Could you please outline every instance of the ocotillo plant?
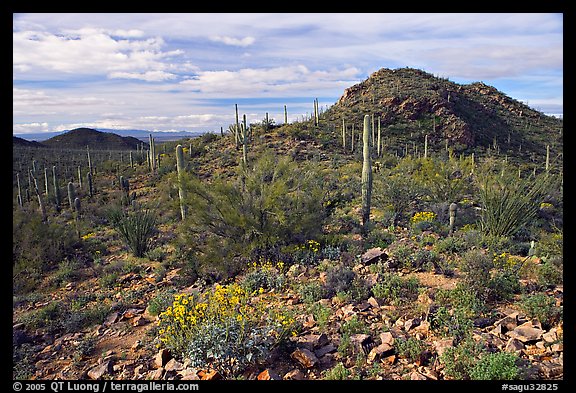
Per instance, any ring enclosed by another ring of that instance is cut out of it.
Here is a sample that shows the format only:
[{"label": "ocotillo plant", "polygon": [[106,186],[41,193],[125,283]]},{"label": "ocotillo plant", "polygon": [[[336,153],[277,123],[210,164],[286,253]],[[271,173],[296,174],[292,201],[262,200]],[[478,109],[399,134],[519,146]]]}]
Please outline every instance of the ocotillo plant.
[{"label": "ocotillo plant", "polygon": [[183,221],[186,217],[187,209],[185,202],[185,193],[183,185],[184,178],[185,165],[184,161],[183,148],[179,143],[176,148],[177,174],[178,172],[178,186],[180,203],[181,217]]},{"label": "ocotillo plant", "polygon": [[449,206],[449,234],[451,235],[453,234],[455,221],[457,208],[457,204],[455,203],[451,203]]},{"label": "ocotillo plant", "polygon": [[366,232],[369,221],[371,204],[372,184],[372,167],[370,153],[370,115],[364,115],[363,136],[363,157],[362,180],[362,223],[364,231]]}]

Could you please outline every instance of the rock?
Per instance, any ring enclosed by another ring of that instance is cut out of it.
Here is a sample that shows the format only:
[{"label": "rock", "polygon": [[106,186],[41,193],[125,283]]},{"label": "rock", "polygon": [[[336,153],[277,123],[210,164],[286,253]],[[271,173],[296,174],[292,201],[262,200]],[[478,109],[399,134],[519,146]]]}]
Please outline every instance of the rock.
[{"label": "rock", "polygon": [[404,322],[404,328],[407,332],[408,331],[420,325],[421,319],[419,318],[411,318]]},{"label": "rock", "polygon": [[218,380],[222,379],[222,377],[217,371],[213,370],[209,371],[202,370],[198,372],[198,376],[199,376],[201,380]]},{"label": "rock", "polygon": [[420,373],[416,371],[413,371],[410,375],[410,380],[427,380],[427,377]]},{"label": "rock", "polygon": [[330,353],[335,352],[337,349],[338,348],[331,343],[328,344],[314,351],[315,354],[317,358],[321,358],[327,354]]},{"label": "rock", "polygon": [[131,350],[136,351],[143,347],[143,346],[140,340],[136,340],[134,344],[131,346]]},{"label": "rock", "polygon": [[550,329],[550,330],[542,335],[542,339],[546,342],[550,343],[555,342],[558,338],[557,334],[555,329]]},{"label": "rock", "polygon": [[371,297],[366,301],[374,308],[379,308],[385,304],[385,303],[382,299],[378,299],[373,297]]},{"label": "rock", "polygon": [[109,360],[105,362],[96,366],[89,370],[87,374],[89,378],[94,379],[92,380],[97,380],[101,378],[105,375],[107,374],[111,374],[113,371],[113,361]]},{"label": "rock", "polygon": [[394,349],[390,344],[384,343],[383,343],[371,349],[367,357],[368,362],[371,363],[377,360],[390,355],[394,353]]},{"label": "rock", "polygon": [[131,322],[133,327],[136,327],[145,325],[148,321],[147,319],[140,315],[135,317],[134,317]]},{"label": "rock", "polygon": [[510,338],[508,341],[504,350],[507,352],[511,352],[515,353],[519,352],[524,349],[525,349],[525,345],[522,342],[515,338]]},{"label": "rock", "polygon": [[392,346],[394,343],[394,337],[391,332],[384,332],[380,334],[381,343],[383,344],[387,344]]},{"label": "rock", "polygon": [[293,369],[284,375],[283,379],[286,380],[302,380],[306,379],[305,375],[303,372],[298,369]]},{"label": "rock", "polygon": [[355,350],[355,353],[361,353],[359,352],[368,353],[375,345],[371,336],[367,334],[357,333],[359,334],[354,334],[350,335],[350,342]]},{"label": "rock", "polygon": [[556,379],[562,375],[563,375],[563,364],[548,360],[546,360],[537,365],[538,369],[545,379]]},{"label": "rock", "polygon": [[266,369],[263,371],[257,376],[257,380],[280,380],[282,379],[275,371],[268,369]]},{"label": "rock", "polygon": [[162,348],[155,357],[154,359],[154,363],[157,368],[163,368],[166,364],[172,357],[168,349]]},{"label": "rock", "polygon": [[368,265],[376,263],[380,261],[385,261],[388,259],[388,255],[379,247],[378,247],[367,250],[361,257],[361,260],[364,265]]},{"label": "rock", "polygon": [[298,347],[302,347],[307,349],[311,351],[315,349],[315,348],[319,348],[324,346],[328,344],[330,340],[326,334],[322,333],[323,334],[309,334],[302,336],[300,336],[293,340],[297,345]]},{"label": "rock", "polygon": [[292,358],[300,363],[304,367],[307,369],[313,368],[318,362],[316,355],[309,350],[305,348],[297,348],[291,355]]},{"label": "rock", "polygon": [[163,376],[165,371],[163,367],[158,368],[158,369],[150,371],[148,375],[149,375],[149,379],[154,380],[161,380]]},{"label": "rock", "polygon": [[178,373],[182,380],[200,380],[200,378],[198,375],[198,370],[194,368],[185,368],[185,369],[179,372]]},{"label": "rock", "polygon": [[177,359],[172,358],[165,364],[164,369],[167,371],[180,371],[184,369],[184,365],[176,360]]},{"label": "rock", "polygon": [[538,328],[533,326],[531,320],[517,327],[513,330],[506,333],[509,336],[517,339],[525,343],[527,342],[540,340],[544,332],[544,330]]},{"label": "rock", "polygon": [[103,323],[104,326],[107,327],[117,322],[119,318],[119,316],[118,312],[114,312],[109,315],[108,315]]},{"label": "rock", "polygon": [[438,357],[442,356],[446,349],[453,347],[453,339],[451,338],[447,338],[449,339],[444,339],[436,341],[435,340],[433,344],[438,355]]},{"label": "rock", "polygon": [[497,326],[501,326],[503,329],[502,333],[505,333],[506,331],[510,331],[514,329],[518,326],[518,312],[514,312],[495,322],[494,325]]}]

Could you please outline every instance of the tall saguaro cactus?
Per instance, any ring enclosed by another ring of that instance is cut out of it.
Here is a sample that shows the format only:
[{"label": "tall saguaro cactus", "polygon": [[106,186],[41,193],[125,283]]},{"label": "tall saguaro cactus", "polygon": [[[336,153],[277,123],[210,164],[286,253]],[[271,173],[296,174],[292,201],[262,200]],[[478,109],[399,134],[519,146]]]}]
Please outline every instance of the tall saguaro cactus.
[{"label": "tall saguaro cactus", "polygon": [[56,166],[53,166],[52,168],[53,180],[54,190],[55,202],[56,210],[60,212],[60,205],[61,201],[60,190],[58,183],[58,180]]},{"label": "tall saguaro cactus", "polygon": [[364,115],[363,136],[363,157],[362,180],[362,224],[365,232],[367,229],[369,221],[371,205],[372,183],[372,167],[370,153],[370,115]]},{"label": "tall saguaro cactus", "polygon": [[457,205],[456,203],[451,203],[449,206],[449,234],[452,235],[454,231],[454,226],[456,217]]},{"label": "tall saguaro cactus", "polygon": [[185,166],[183,150],[182,146],[179,144],[176,148],[177,173],[178,175],[178,188],[180,203],[181,217],[183,221],[186,217],[187,209],[185,202],[185,193],[183,185],[184,177]]}]

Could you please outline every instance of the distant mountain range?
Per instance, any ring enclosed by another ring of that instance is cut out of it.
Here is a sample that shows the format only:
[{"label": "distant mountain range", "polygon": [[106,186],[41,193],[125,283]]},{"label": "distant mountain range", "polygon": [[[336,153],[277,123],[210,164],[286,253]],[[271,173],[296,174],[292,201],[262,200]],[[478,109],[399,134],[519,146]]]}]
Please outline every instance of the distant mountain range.
[{"label": "distant mountain range", "polygon": [[[87,146],[94,149],[105,150],[136,150],[143,142],[147,149],[150,132],[139,131],[140,138],[132,136],[123,136],[113,132],[108,132],[87,128],[79,128],[58,134],[41,142],[35,141],[30,141],[13,135],[13,146],[30,147],[61,148],[81,149]],[[199,136],[201,134],[187,133],[168,133],[171,135],[159,135],[159,133],[152,133],[157,142],[180,139]],[[126,129],[123,133],[129,133]]]},{"label": "distant mountain range", "polygon": [[[185,138],[192,138],[203,134],[205,132],[196,132],[178,131],[174,132],[160,131],[152,131],[131,129],[129,130],[120,130],[99,128],[93,130],[109,133],[113,133],[120,136],[127,137],[133,137],[143,141],[147,142],[150,134],[152,134],[157,142],[175,140]],[[71,130],[64,130],[66,131],[34,133],[16,134],[13,135],[15,136],[28,141],[34,141],[41,142],[62,134],[68,133]]]}]

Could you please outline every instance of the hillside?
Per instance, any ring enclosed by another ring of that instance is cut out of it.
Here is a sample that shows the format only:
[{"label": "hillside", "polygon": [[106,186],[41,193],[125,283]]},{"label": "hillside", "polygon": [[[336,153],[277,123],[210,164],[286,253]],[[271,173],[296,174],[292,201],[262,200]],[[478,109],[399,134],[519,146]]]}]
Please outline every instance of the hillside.
[{"label": "hillside", "polygon": [[34,141],[29,141],[25,139],[15,136],[13,136],[13,147],[31,147],[35,148],[40,147],[40,148],[47,147],[42,144],[42,143]]},{"label": "hillside", "polygon": [[562,121],[539,112],[497,90],[481,82],[461,85],[417,69],[408,68],[390,69],[383,68],[372,74],[367,80],[346,89],[338,101],[323,114],[327,122],[341,126],[343,118],[348,125],[355,124],[358,130],[364,114],[372,114],[376,119],[380,117],[382,132],[388,146],[397,150],[403,150],[406,144],[422,144],[427,133],[431,145],[440,151],[447,144],[456,151],[470,151],[484,152],[489,148],[498,148],[500,153],[519,157],[545,153],[547,143],[557,151],[562,151]]},{"label": "hillside", "polygon": [[[475,379],[542,380],[561,385],[563,377],[563,172],[558,160],[545,169],[541,151],[554,137],[513,127],[527,117],[558,128],[562,125],[481,84],[459,86],[417,70],[379,70],[364,82],[346,90],[340,100],[320,115],[319,126],[308,120],[275,126],[250,124],[245,153],[231,131],[158,144],[153,165],[144,150],[129,153],[89,150],[93,173],[89,175],[86,150],[63,154],[57,149],[21,149],[13,158],[13,378],[48,380],[104,379],[135,380],[281,379],[286,380],[466,380]],[[362,144],[359,134],[361,116],[380,113],[386,141],[380,155],[374,150],[372,201],[368,224],[362,223]],[[449,135],[449,146],[462,155],[446,153],[443,140],[430,134],[430,156],[422,158],[424,133],[432,130]],[[355,123],[354,150],[341,142],[342,117],[347,125],[347,139]],[[509,150],[499,136],[508,130],[517,130]],[[551,150],[561,158],[561,137]],[[496,149],[488,134],[498,128]],[[450,100],[437,93],[450,90]],[[177,144],[183,152],[177,159]]]},{"label": "hillside", "polygon": [[87,146],[93,149],[106,150],[136,150],[143,142],[136,138],[132,137],[123,137],[114,133],[108,132],[103,132],[87,128],[79,128],[67,132],[63,134],[52,137],[42,142],[43,145],[54,148],[58,148],[81,149]]}]

